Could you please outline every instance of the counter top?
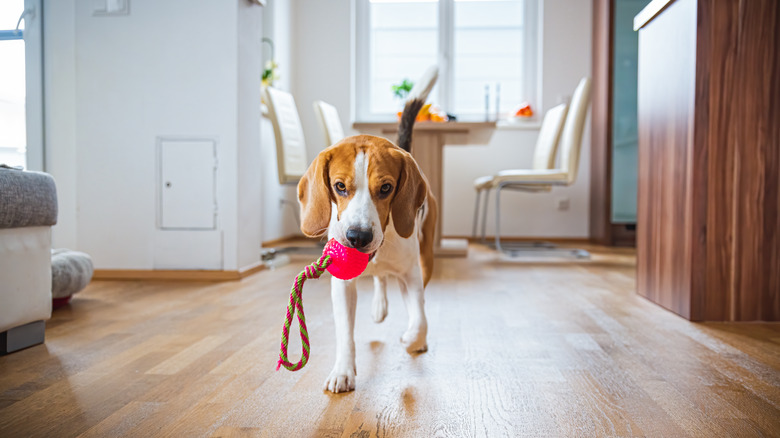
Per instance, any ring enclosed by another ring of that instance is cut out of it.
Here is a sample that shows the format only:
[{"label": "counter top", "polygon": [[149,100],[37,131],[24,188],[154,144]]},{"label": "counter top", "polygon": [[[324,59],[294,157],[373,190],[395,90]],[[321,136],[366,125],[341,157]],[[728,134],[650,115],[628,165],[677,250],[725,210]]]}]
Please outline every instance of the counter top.
[{"label": "counter top", "polygon": [[[496,127],[496,121],[488,122],[417,122],[414,126],[414,131],[439,131],[450,132],[467,131],[477,129],[492,129]],[[371,130],[381,130],[386,131],[393,130],[397,130],[398,122],[354,122],[352,127],[358,131]]]},{"label": "counter top", "polygon": [[637,31],[648,23],[668,6],[676,0],[652,0],[649,4],[636,15],[634,19],[634,30]]}]

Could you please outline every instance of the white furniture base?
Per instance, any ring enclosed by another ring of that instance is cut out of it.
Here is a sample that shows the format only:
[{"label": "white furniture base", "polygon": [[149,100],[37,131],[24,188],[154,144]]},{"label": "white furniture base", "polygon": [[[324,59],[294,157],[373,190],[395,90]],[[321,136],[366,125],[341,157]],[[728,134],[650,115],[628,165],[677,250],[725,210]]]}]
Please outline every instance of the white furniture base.
[{"label": "white furniture base", "polygon": [[36,321],[42,321],[50,318],[52,302],[51,289],[51,226],[39,226],[22,228],[0,229],[0,290],[0,333]]},{"label": "white furniture base", "polygon": [[468,239],[450,238],[441,238],[439,246],[434,248],[434,255],[437,257],[466,257],[468,253]]}]

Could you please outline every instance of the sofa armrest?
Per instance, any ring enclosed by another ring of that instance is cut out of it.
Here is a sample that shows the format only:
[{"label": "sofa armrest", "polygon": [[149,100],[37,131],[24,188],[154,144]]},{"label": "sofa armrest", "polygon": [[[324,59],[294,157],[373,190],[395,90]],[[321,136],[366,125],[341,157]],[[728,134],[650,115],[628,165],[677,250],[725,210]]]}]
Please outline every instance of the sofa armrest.
[{"label": "sofa armrest", "polygon": [[40,226],[50,226],[57,223],[57,200],[55,183],[51,175],[40,172],[23,171],[0,166],[0,229]]}]

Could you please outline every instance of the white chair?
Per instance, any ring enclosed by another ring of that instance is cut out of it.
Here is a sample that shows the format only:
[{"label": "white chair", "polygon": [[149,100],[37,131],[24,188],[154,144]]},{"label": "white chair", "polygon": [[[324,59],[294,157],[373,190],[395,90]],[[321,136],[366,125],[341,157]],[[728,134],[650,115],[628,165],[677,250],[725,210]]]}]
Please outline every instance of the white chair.
[{"label": "white chair", "polygon": [[[552,169],[540,169],[535,167],[544,161],[540,158],[540,162],[534,162],[534,169],[519,169],[502,171],[493,176],[480,178],[475,181],[475,186],[480,187],[484,190],[496,189],[496,217],[495,246],[499,251],[503,251],[500,238],[500,195],[502,189],[509,189],[527,192],[539,192],[550,191],[553,186],[569,186],[575,182],[578,170],[583,132],[590,98],[590,78],[585,77],[579,83],[572,97],[560,140],[560,162],[558,168]],[[581,250],[571,250],[572,254],[578,257],[589,257],[588,252]],[[484,236],[484,215],[483,217],[483,238]],[[551,245],[541,247],[547,250]],[[515,253],[515,248],[509,251]],[[532,247],[529,249],[540,249]]]},{"label": "white chair", "polygon": [[[532,168],[538,170],[554,169],[555,158],[561,133],[563,128],[569,104],[559,104],[545,113],[535,147]],[[474,183],[476,195],[472,236],[476,237],[479,218],[479,210],[482,193],[485,192],[485,204],[482,217],[482,241],[485,242],[486,217],[489,191],[493,188],[494,176],[490,175],[477,178]],[[538,191],[550,191],[550,186],[539,186]]]},{"label": "white chair", "polygon": [[305,138],[294,98],[290,93],[267,86],[263,91],[264,100],[268,109],[268,114],[273,126],[276,145],[278,176],[280,184],[297,184],[305,173],[308,167]]},{"label": "white chair", "polygon": [[[292,95],[284,91],[267,86],[263,91],[263,99],[268,109],[268,115],[274,130],[277,158],[277,171],[280,184],[285,185],[297,185],[307,169],[309,164],[307,159],[306,146],[303,130],[296,104]],[[269,262],[275,258],[277,254],[292,252],[318,253],[322,251],[322,246],[313,246],[311,247],[295,247],[271,248],[263,252],[262,257],[264,261]],[[290,206],[297,224],[300,228],[299,208],[297,203],[281,199],[282,203]]]},{"label": "white chair", "polygon": [[313,105],[320,126],[323,132],[325,139],[325,146],[327,147],[332,145],[343,139],[345,136],[343,128],[337,109],[333,106],[323,101],[316,100]]}]

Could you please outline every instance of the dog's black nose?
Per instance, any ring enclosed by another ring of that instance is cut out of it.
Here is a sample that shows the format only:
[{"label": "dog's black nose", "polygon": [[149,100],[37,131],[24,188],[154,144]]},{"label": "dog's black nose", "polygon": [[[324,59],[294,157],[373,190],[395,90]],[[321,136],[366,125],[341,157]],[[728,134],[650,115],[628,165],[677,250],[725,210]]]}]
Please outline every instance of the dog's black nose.
[{"label": "dog's black nose", "polygon": [[373,239],[373,233],[371,229],[366,230],[354,228],[349,228],[346,233],[346,237],[349,242],[353,247],[357,249],[361,249],[365,247],[371,243]]}]

